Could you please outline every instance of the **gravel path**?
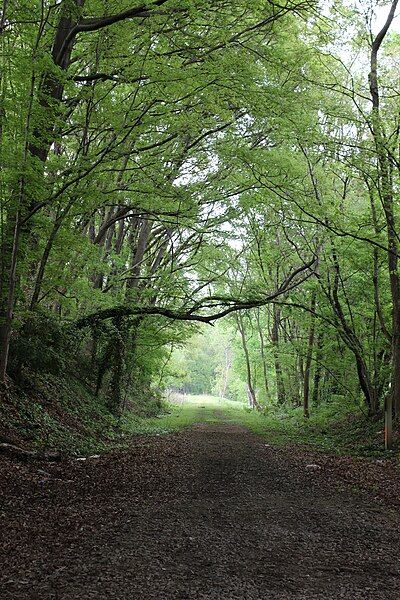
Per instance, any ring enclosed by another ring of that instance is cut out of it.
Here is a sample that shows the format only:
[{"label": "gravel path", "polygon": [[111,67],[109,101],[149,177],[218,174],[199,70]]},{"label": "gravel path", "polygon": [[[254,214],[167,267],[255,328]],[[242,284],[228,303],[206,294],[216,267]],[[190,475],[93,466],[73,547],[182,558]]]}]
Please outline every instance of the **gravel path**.
[{"label": "gravel path", "polygon": [[0,599],[108,600],[227,599],[299,599],[400,600],[400,528],[398,511],[378,503],[372,496],[321,476],[321,470],[307,466],[309,459],[306,455],[268,446],[264,440],[235,425],[222,422],[210,425],[201,424],[175,435],[138,439],[130,452],[45,467],[46,472],[38,472],[38,466],[9,464],[2,471],[4,484],[0,510],[3,541],[1,553]]}]

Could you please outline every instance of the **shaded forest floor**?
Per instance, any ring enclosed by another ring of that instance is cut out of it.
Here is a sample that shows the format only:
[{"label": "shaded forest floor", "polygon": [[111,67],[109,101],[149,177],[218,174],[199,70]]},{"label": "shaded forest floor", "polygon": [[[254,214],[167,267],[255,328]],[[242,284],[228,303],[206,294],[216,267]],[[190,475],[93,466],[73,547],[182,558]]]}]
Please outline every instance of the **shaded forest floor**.
[{"label": "shaded forest floor", "polygon": [[301,599],[398,599],[400,595],[400,484],[398,471],[393,462],[330,456],[308,450],[299,445],[275,446],[234,422],[230,413],[208,407],[196,407],[197,423],[175,434],[135,437],[129,449],[83,460],[71,458],[55,464],[23,463],[1,457],[1,527],[3,538],[1,553],[0,597],[5,600],[127,599]]}]

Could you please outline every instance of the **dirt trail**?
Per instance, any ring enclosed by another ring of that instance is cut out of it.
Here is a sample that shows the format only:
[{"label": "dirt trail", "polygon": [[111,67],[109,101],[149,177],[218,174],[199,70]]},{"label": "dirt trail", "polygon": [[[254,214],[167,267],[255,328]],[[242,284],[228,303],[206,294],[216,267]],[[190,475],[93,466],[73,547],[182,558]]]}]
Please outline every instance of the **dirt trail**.
[{"label": "dirt trail", "polygon": [[0,510],[3,541],[0,595],[1,600],[46,599],[62,600],[234,599],[324,599],[375,600],[400,598],[400,529],[398,513],[379,504],[368,494],[343,489],[321,478],[317,469],[307,468],[307,458],[267,446],[265,441],[232,424],[223,423],[200,425],[175,435],[140,439],[130,452],[83,461],[71,461],[61,465],[45,467],[49,474],[37,473],[37,467],[27,466],[5,470],[2,505]]}]

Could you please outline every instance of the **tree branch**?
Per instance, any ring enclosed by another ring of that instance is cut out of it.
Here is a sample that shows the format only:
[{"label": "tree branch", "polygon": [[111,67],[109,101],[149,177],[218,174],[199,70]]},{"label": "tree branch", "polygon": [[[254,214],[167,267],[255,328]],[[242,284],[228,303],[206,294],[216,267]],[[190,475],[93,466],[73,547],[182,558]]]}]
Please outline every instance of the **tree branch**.
[{"label": "tree branch", "polygon": [[166,3],[169,0],[155,0],[150,6],[143,5],[129,9],[113,15],[96,18],[86,18],[82,19],[70,30],[63,43],[56,60],[57,65],[71,43],[80,32],[89,32],[98,30],[127,19],[136,18],[145,18],[156,14],[154,8],[159,7]]},{"label": "tree branch", "polygon": [[[117,317],[125,317],[137,315],[146,316],[162,316],[173,320],[184,321],[196,321],[211,324],[215,321],[234,312],[256,308],[267,305],[280,296],[299,286],[315,273],[311,268],[313,264],[317,261],[317,257],[313,257],[310,261],[304,264],[289,275],[276,291],[268,295],[257,298],[253,298],[242,300],[233,297],[211,296],[204,298],[196,303],[189,309],[184,311],[177,309],[170,309],[165,307],[149,306],[123,306],[115,307],[96,312],[79,319],[75,322],[75,326],[79,329],[94,325],[101,321]],[[199,311],[218,307],[224,309],[209,315],[199,314]],[[298,281],[290,284],[297,275],[307,270],[311,271]]]}]

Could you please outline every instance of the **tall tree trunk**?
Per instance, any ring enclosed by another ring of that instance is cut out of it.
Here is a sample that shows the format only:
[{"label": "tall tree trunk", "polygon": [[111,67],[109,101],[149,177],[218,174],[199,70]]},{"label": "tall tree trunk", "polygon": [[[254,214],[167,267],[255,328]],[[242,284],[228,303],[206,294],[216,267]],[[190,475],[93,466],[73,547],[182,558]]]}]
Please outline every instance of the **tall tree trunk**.
[{"label": "tall tree trunk", "polygon": [[252,408],[260,409],[257,400],[252,377],[250,357],[249,355],[243,320],[242,316],[239,311],[236,315],[236,319],[237,325],[241,338],[243,350],[245,357],[246,368],[247,384],[249,403]]},{"label": "tall tree trunk", "polygon": [[323,337],[322,333],[317,333],[316,350],[316,355],[315,360],[316,364],[314,372],[313,388],[312,395],[312,406],[318,406],[320,402],[320,387],[322,376],[323,367],[322,366],[322,355],[323,341]]},{"label": "tall tree trunk", "polygon": [[51,232],[46,243],[39,265],[38,273],[37,273],[33,292],[30,304],[30,309],[34,310],[38,304],[42,285],[45,271],[47,264],[54,242],[61,227],[62,226],[64,217],[68,211],[71,203],[64,212],[56,218]]},{"label": "tall tree trunk", "polygon": [[380,93],[378,79],[378,53],[381,45],[393,21],[399,0],[393,0],[386,22],[373,41],[371,49],[371,55],[369,79],[372,104],[371,122],[379,168],[379,175],[382,203],[386,221],[388,248],[388,266],[392,306],[392,388],[386,400],[386,446],[390,448],[392,441],[392,409],[397,417],[400,411],[400,282],[398,270],[398,249],[396,225],[395,220],[392,176],[391,172],[392,168],[388,153],[387,143],[389,143],[386,137],[380,113]]},{"label": "tall tree trunk", "polygon": [[226,346],[224,354],[225,362],[223,370],[219,392],[220,397],[225,398],[227,393],[228,381],[229,374],[231,367],[232,356],[230,346]]},{"label": "tall tree trunk", "polygon": [[337,331],[347,346],[352,352],[355,358],[359,383],[365,399],[369,415],[371,416],[376,414],[377,400],[377,392],[372,383],[369,373],[367,364],[363,355],[363,348],[355,332],[349,324],[344,313],[339,296],[340,269],[337,255],[334,243],[332,241],[332,256],[335,272],[332,290],[332,295],[330,299],[334,313],[338,321]]},{"label": "tall tree trunk", "polygon": [[273,347],[274,361],[276,380],[277,400],[280,405],[284,404],[286,400],[285,386],[284,386],[282,365],[281,364],[279,350],[279,334],[280,314],[280,310],[278,306],[274,304],[273,307],[273,321],[271,335],[271,340]]},{"label": "tall tree trunk", "polygon": [[267,401],[269,397],[268,369],[265,351],[265,342],[262,327],[260,320],[260,316],[259,309],[257,309],[256,312],[257,327],[260,341],[260,349],[263,369],[263,373],[264,385],[266,396]]},{"label": "tall tree trunk", "polygon": [[133,296],[133,291],[139,287],[140,280],[139,278],[141,273],[143,261],[147,250],[152,227],[152,222],[145,218],[137,221],[137,228],[139,232],[136,241],[132,235],[131,239],[131,246],[132,244],[131,254],[130,275],[126,287],[126,296],[128,298]]},{"label": "tall tree trunk", "polygon": [[303,412],[305,418],[309,418],[309,402],[310,390],[311,368],[313,351],[314,347],[315,327],[315,319],[316,297],[316,293],[317,292],[313,291],[310,303],[311,322],[309,331],[307,351],[305,362],[304,377],[303,404]]},{"label": "tall tree trunk", "polygon": [[110,383],[108,398],[108,406],[110,411],[115,415],[120,414],[122,407],[122,396],[125,359],[125,340],[127,333],[124,319],[115,319],[114,322],[115,332],[113,342],[113,360],[112,375]]},{"label": "tall tree trunk", "polygon": [[[48,124],[45,132],[37,130],[31,131],[31,119],[33,100],[35,94],[37,74],[35,70],[36,52],[43,33],[42,24],[40,24],[32,59],[34,66],[32,71],[31,84],[25,130],[25,146],[21,177],[15,195],[15,209],[7,214],[7,220],[3,227],[2,236],[0,281],[0,382],[5,380],[9,351],[17,282],[17,269],[19,261],[24,257],[31,232],[31,216],[35,211],[37,203],[36,198],[26,191],[25,172],[28,162],[32,159],[37,160],[43,165],[43,181],[44,179],[44,165],[50,150],[51,145],[54,140],[55,122],[54,116],[59,106],[63,91],[63,85],[51,70],[44,74],[38,87],[37,92],[39,103],[46,115],[44,122]],[[64,9],[65,3],[61,7],[61,16],[56,32],[52,49],[52,57],[55,65],[65,70],[69,65],[72,46],[72,41],[63,49],[65,40],[74,26],[74,22]],[[81,7],[81,0],[76,0],[76,5]]]},{"label": "tall tree trunk", "polygon": [[[17,284],[17,272],[16,274],[19,235],[19,211],[17,211],[14,226],[14,231],[10,240],[7,236],[3,242],[2,249],[6,250],[2,256],[1,263],[2,276],[0,282],[0,382],[4,382],[6,377],[12,325],[16,286]],[[10,262],[9,269],[6,261],[7,257]]]}]

